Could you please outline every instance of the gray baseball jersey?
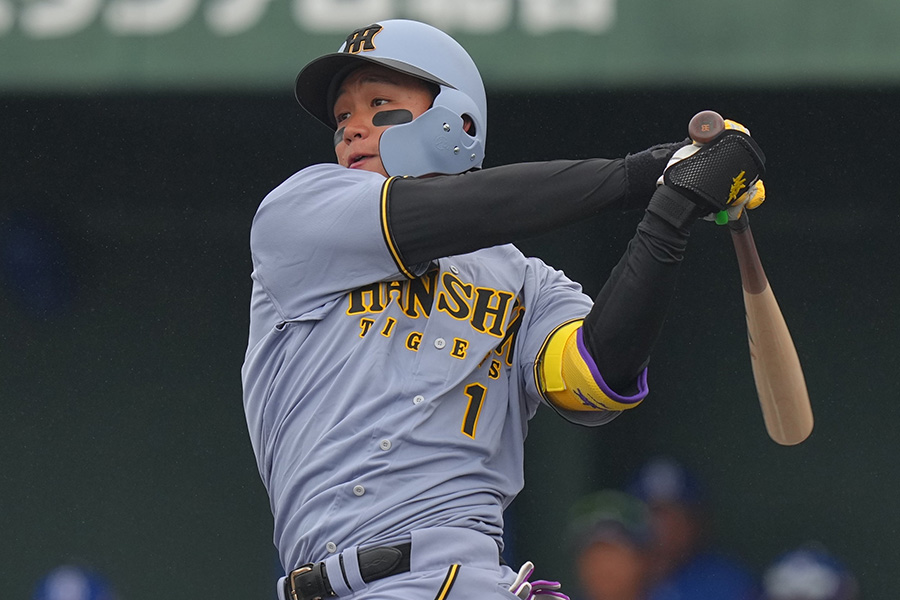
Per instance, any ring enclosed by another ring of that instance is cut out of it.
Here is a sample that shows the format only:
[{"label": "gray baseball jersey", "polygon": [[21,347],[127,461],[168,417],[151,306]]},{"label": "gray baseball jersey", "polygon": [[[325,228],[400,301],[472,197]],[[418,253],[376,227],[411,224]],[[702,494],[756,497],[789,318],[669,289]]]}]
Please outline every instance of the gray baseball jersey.
[{"label": "gray baseball jersey", "polygon": [[[253,266],[249,342],[243,369],[244,405],[252,444],[274,517],[275,543],[286,571],[353,546],[393,542],[417,531],[441,527],[462,528],[483,533],[501,544],[502,513],[523,486],[523,447],[528,422],[542,402],[533,374],[533,363],[548,334],[560,324],[587,314],[592,301],[565,275],[507,245],[440,259],[414,268],[416,278],[404,278],[385,240],[381,196],[385,178],[378,174],[318,164],[294,175],[264,198],[253,222],[250,238]],[[609,412],[577,412],[563,415],[584,424],[602,424],[618,414]]]}]

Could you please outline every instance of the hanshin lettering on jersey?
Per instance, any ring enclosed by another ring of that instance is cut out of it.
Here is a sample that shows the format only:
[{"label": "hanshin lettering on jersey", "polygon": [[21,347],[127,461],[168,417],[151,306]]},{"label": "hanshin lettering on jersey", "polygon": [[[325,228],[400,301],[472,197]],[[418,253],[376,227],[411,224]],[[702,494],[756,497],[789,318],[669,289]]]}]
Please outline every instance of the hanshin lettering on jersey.
[{"label": "hanshin lettering on jersey", "polygon": [[[360,316],[360,337],[364,337],[371,332],[376,321],[369,316],[381,313],[394,302],[409,319],[430,318],[433,310],[441,312],[456,320],[468,322],[475,332],[495,337],[499,340],[494,353],[505,358],[506,364],[511,366],[516,336],[526,309],[513,292],[478,286],[464,280],[459,275],[449,271],[441,272],[435,269],[416,279],[378,282],[353,290],[348,296],[347,316]],[[463,360],[467,355],[468,340],[455,337],[450,346],[450,355]],[[413,332],[407,336],[406,348],[416,352],[423,333]],[[379,330],[380,336],[391,337],[397,321],[390,317]]]}]

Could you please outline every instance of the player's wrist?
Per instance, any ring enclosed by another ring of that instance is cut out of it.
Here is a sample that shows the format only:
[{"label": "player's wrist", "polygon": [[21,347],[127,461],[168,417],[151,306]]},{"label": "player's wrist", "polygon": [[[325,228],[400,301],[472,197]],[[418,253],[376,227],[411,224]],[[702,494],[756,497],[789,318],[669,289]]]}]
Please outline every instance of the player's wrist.
[{"label": "player's wrist", "polygon": [[672,226],[676,229],[685,232],[699,219],[710,211],[705,209],[675,189],[666,185],[661,185],[656,188],[646,211]]},{"label": "player's wrist", "polygon": [[626,155],[624,160],[626,181],[626,204],[630,206],[645,206],[648,199],[653,195],[657,181],[662,175],[670,159],[677,150],[691,143],[689,138],[678,142],[660,144],[639,152]]}]

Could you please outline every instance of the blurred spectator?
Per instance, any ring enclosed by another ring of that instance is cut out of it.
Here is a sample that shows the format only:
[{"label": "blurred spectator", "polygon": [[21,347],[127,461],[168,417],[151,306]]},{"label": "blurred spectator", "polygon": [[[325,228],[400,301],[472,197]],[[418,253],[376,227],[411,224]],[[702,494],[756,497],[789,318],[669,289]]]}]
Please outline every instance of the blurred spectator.
[{"label": "blurred spectator", "polygon": [[809,545],[788,552],[776,559],[764,572],[762,600],[855,600],[859,598],[857,580],[849,570],[824,549]]},{"label": "blurred spectator", "polygon": [[748,600],[757,596],[758,588],[755,578],[745,566],[721,554],[712,544],[711,520],[707,498],[698,479],[681,464],[669,458],[661,457],[647,462],[637,473],[628,487],[629,492],[646,503],[650,510],[653,539],[649,554],[650,576],[652,583],[647,600]]},{"label": "blurred spectator", "polygon": [[575,567],[582,600],[644,600],[647,577],[647,565],[644,553],[650,540],[649,517],[646,506],[639,500],[623,492],[612,490],[603,490],[583,498],[573,506],[571,524],[571,538],[573,542],[576,561]]},{"label": "blurred spectator", "polygon": [[116,600],[116,596],[110,583],[100,575],[80,567],[69,565],[63,565],[54,569],[39,581],[32,596],[32,600]]}]

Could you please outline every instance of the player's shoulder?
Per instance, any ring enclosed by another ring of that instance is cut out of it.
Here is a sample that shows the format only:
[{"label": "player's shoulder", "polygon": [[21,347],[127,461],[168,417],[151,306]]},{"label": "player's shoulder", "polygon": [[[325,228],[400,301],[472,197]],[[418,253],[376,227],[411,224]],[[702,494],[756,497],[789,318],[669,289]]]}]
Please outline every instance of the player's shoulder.
[{"label": "player's shoulder", "polygon": [[511,275],[516,274],[517,279],[523,277],[530,271],[539,267],[540,262],[525,256],[514,244],[502,244],[481,249],[462,255],[451,257],[451,262],[467,265],[468,269],[475,273],[499,273]]},{"label": "player's shoulder", "polygon": [[499,281],[507,281],[506,285],[514,285],[528,292],[539,293],[552,287],[571,286],[577,291],[581,291],[580,285],[572,281],[561,271],[549,265],[539,258],[523,254],[519,248],[512,244],[504,244],[474,251],[468,254],[449,258],[450,264],[459,268],[463,268],[474,277],[494,278]]},{"label": "player's shoulder", "polygon": [[561,271],[549,265],[540,258],[535,256],[525,255],[515,244],[503,244],[474,251],[466,256],[469,260],[486,268],[493,268],[499,264],[501,270],[510,270],[514,268],[525,273],[538,277],[558,275],[564,275]]},{"label": "player's shoulder", "polygon": [[374,205],[360,200],[378,201],[386,178],[382,174],[349,169],[333,163],[323,163],[309,166],[295,173],[268,193],[259,204],[251,225],[251,244],[283,231],[287,223],[295,230],[305,226],[314,228],[324,215],[339,215],[352,205]]},{"label": "player's shoulder", "polygon": [[317,193],[335,193],[349,186],[363,185],[380,187],[386,179],[381,174],[347,168],[334,163],[323,163],[309,166],[293,174],[269,193],[264,201],[295,194],[299,192],[309,195]]},{"label": "player's shoulder", "polygon": [[308,166],[296,173],[292,178],[296,178],[311,181],[330,181],[335,180],[352,182],[367,181],[376,181],[383,182],[386,178],[381,174],[368,171],[347,168],[335,163],[321,163]]},{"label": "player's shoulder", "polygon": [[269,192],[262,200],[257,210],[254,220],[254,225],[261,220],[281,220],[287,215],[297,216],[298,213],[313,212],[329,207],[339,211],[342,202],[353,202],[362,197],[379,198],[385,179],[381,174],[349,169],[332,163],[310,165],[295,173]]},{"label": "player's shoulder", "polygon": [[502,244],[478,250],[471,253],[473,260],[480,261],[506,261],[513,260],[517,262],[526,262],[527,260],[520,250],[513,244]]}]

